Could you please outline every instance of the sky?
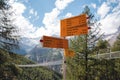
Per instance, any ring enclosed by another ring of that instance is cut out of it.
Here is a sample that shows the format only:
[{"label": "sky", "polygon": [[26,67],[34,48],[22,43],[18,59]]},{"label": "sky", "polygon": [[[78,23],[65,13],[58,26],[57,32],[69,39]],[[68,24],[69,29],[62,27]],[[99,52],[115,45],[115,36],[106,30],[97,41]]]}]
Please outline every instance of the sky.
[{"label": "sky", "polygon": [[[39,39],[44,35],[51,36],[55,35],[56,36],[60,36],[60,20],[66,18],[74,16],[80,15],[86,5],[89,6],[89,7],[91,11],[95,16],[101,24],[100,28],[102,29],[100,30],[106,34],[110,34],[116,32],[118,27],[120,26],[120,0],[10,0],[9,3],[10,3],[12,7],[11,11],[14,11],[15,15],[11,17],[15,18],[14,24],[20,29],[19,33],[23,39],[22,43],[27,46],[31,46],[39,43]],[[25,44],[28,43],[29,41],[29,44]]]}]

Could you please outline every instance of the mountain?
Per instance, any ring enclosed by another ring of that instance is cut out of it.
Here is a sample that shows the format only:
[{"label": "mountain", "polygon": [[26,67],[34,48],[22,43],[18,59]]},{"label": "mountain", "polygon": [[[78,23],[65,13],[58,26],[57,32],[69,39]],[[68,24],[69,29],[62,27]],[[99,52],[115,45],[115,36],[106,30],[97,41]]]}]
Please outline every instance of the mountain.
[{"label": "mountain", "polygon": [[62,78],[61,74],[60,74],[45,67],[41,67],[27,68],[21,68],[16,65],[18,64],[35,64],[34,62],[29,60],[24,57],[25,56],[20,55],[10,52],[8,52],[2,49],[0,49],[0,80],[61,80]]},{"label": "mountain", "polygon": [[31,52],[31,48],[32,49],[38,44],[40,44],[39,40],[40,38],[39,37],[35,38],[21,37],[19,40],[19,49],[15,49],[11,51],[14,52],[18,54],[26,55],[30,50]]},{"label": "mountain", "polygon": [[105,35],[104,38],[106,40],[110,43],[111,47],[113,45],[116,40],[117,37],[120,33],[120,26],[115,33]]},{"label": "mountain", "polygon": [[52,61],[61,60],[62,59],[62,55],[61,50],[57,49],[47,48],[43,48],[39,45],[36,45],[27,55],[26,53],[26,57],[38,63],[40,63]]},{"label": "mountain", "polygon": [[[61,50],[59,49],[57,49],[53,48],[55,49],[49,48],[43,48],[39,45],[36,45],[29,53],[24,56],[38,63],[52,62],[53,61],[62,60],[62,54],[63,54]],[[49,68],[54,70],[58,72],[61,72],[62,65],[55,65],[53,66],[46,66]]]}]

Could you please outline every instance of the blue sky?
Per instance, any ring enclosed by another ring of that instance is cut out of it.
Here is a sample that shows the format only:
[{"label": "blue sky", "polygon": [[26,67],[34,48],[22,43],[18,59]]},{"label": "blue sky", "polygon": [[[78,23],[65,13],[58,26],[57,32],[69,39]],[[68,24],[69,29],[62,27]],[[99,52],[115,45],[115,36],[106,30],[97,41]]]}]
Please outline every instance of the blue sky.
[{"label": "blue sky", "polygon": [[[16,19],[14,23],[20,29],[20,33],[21,37],[28,39],[28,40],[24,41],[22,42],[28,46],[34,45],[39,43],[39,39],[44,35],[48,35],[49,36],[53,35],[60,36],[60,20],[65,18],[78,15],[82,12],[85,5],[89,6],[89,7],[91,11],[102,25],[103,26],[100,26],[102,32],[106,32],[104,33],[107,34],[114,33],[120,25],[120,0],[10,0],[10,4],[11,4],[13,8],[12,7],[11,11],[14,11],[15,15],[12,17]],[[26,43],[30,42],[27,44]]]},{"label": "blue sky", "polygon": [[[41,1],[43,0],[39,0],[33,1],[35,0],[30,0],[26,2],[25,0],[23,3],[27,8],[24,13],[23,12],[24,17],[29,18],[27,17],[32,16],[30,13],[31,9],[33,12],[37,12],[38,16],[39,14],[39,19],[37,19],[37,20],[33,22],[33,19],[29,19],[33,25],[34,24],[36,26],[38,26],[43,25],[42,21],[44,17],[45,13],[48,13],[52,11],[52,9],[56,7],[55,4],[56,0],[45,0]],[[86,0],[87,1],[83,0],[76,0],[74,1],[73,1],[67,6],[66,7],[63,11],[62,9],[60,16],[59,14],[59,18],[65,18],[63,16],[67,13],[69,12],[73,14],[74,15],[78,15],[83,11],[83,7],[86,5],[89,5],[90,2],[91,4],[89,7],[93,9],[90,11],[93,11],[97,9],[93,8],[93,4],[95,8],[95,6],[94,3],[97,3],[97,5],[100,5],[100,2],[98,1],[96,2],[96,0],[88,0],[90,1]]]}]

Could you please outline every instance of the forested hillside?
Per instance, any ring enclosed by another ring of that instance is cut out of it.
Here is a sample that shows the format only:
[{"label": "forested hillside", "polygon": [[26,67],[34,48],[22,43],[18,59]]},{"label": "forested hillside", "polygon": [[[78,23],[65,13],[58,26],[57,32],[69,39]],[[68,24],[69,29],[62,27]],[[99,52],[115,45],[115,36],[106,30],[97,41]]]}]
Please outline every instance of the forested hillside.
[{"label": "forested hillside", "polygon": [[61,80],[62,76],[56,72],[55,72],[44,67],[40,67],[26,68],[20,68],[15,64],[32,64],[30,63],[34,64],[35,63],[31,61],[20,55],[19,55],[12,53],[6,51],[2,49],[0,49],[0,80]]}]

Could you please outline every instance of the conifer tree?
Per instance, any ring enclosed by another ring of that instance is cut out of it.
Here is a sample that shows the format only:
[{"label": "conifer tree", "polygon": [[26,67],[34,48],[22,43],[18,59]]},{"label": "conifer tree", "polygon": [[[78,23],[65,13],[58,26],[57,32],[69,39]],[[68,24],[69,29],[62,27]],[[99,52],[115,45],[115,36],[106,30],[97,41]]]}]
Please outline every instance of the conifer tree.
[{"label": "conifer tree", "polygon": [[89,18],[88,21],[88,27],[91,27],[91,29],[90,29],[88,34],[84,35],[75,36],[75,37],[70,40],[70,48],[75,51],[75,57],[73,58],[67,58],[67,75],[71,77],[66,78],[69,80],[90,80],[90,77],[92,80],[91,75],[93,75],[93,73],[90,73],[90,64],[91,60],[95,60],[92,58],[90,58],[91,54],[92,54],[96,52],[96,45],[99,39],[102,38],[103,34],[100,33],[100,29],[99,26],[102,25],[98,22],[97,21],[94,17],[94,16],[90,11],[89,7],[87,6],[83,9],[85,10],[81,13],[83,13],[87,14]]},{"label": "conifer tree", "polygon": [[117,37],[117,38],[113,45],[112,50],[113,51],[120,51],[120,33]]},{"label": "conifer tree", "polygon": [[18,48],[18,41],[19,37],[17,33],[18,31],[16,27],[13,23],[13,21],[11,17],[12,16],[14,12],[11,12],[10,9],[12,8],[9,4],[9,0],[0,0],[0,48],[7,49],[5,50],[10,50],[16,48]]}]

